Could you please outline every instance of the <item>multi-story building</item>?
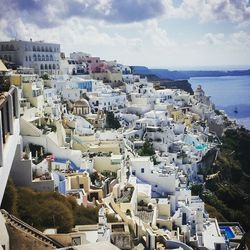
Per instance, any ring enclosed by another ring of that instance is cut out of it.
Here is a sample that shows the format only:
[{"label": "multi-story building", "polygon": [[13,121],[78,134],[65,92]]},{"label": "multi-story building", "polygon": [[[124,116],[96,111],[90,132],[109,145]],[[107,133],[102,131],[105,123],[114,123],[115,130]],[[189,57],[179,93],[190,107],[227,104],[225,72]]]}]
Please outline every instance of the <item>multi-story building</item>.
[{"label": "multi-story building", "polygon": [[[0,91],[0,205],[1,205],[5,189],[9,174],[15,154],[15,149],[17,145],[19,138],[19,109],[17,88],[12,87],[7,91]],[[9,238],[5,223],[1,213],[0,214],[0,249],[9,249]],[[2,71],[6,71],[7,70],[0,60],[0,65],[3,65],[0,68],[0,76],[2,75]],[[0,88],[3,83],[3,79],[0,77]]]},{"label": "multi-story building", "polygon": [[8,41],[4,41],[0,42],[0,58],[11,63],[12,63],[18,67],[19,66],[27,68],[34,68],[35,72],[40,75],[46,74],[59,74],[60,68],[60,44],[50,43],[46,43],[42,41],[37,41],[33,42],[32,39],[29,41],[14,40]]}]

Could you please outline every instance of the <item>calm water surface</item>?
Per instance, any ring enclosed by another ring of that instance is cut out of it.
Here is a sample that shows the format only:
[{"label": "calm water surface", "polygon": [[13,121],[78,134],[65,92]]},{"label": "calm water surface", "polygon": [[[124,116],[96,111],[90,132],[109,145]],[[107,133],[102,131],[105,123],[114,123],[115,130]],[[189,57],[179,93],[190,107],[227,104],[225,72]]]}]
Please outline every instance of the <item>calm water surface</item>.
[{"label": "calm water surface", "polygon": [[[227,76],[225,77],[198,77],[190,78],[189,81],[191,83],[194,90],[196,89],[197,85],[201,85],[207,95],[211,96],[211,99],[216,106],[216,108],[225,110],[229,117],[236,119],[238,123],[243,125],[250,130],[250,76]],[[235,109],[237,109],[238,113],[234,113]]]}]

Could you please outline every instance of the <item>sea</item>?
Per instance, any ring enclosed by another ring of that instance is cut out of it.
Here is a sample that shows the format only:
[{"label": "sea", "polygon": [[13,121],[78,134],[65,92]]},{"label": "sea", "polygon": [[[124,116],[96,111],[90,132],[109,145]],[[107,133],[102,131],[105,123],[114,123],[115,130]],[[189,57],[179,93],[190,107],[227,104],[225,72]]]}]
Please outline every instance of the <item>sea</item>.
[{"label": "sea", "polygon": [[201,85],[206,95],[211,96],[211,101],[215,104],[216,108],[220,110],[224,110],[227,115],[232,119],[237,120],[238,124],[242,125],[246,128],[250,130],[250,76],[224,76],[220,77],[193,77],[189,79],[193,89],[195,90],[198,85]]}]

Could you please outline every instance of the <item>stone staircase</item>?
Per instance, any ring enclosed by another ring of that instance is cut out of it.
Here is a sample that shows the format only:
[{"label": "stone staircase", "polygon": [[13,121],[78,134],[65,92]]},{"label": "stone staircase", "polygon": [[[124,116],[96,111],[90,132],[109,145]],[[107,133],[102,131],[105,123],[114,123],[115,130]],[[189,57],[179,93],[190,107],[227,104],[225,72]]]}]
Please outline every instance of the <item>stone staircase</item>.
[{"label": "stone staircase", "polygon": [[1,213],[2,213],[6,221],[6,225],[10,225],[11,226],[18,230],[19,230],[32,237],[46,245],[47,249],[52,249],[63,248],[64,246],[60,243],[55,240],[52,239],[44,234],[40,231],[34,228],[33,227],[14,216],[10,214],[6,211],[2,209],[1,208]]}]

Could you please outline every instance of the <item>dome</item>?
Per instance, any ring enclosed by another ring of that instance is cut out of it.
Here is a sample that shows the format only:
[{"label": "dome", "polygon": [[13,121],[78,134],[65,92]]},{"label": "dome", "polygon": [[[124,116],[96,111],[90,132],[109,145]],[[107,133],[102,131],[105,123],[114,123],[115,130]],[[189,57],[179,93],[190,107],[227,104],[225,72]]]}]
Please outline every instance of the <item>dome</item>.
[{"label": "dome", "polygon": [[82,99],[77,101],[74,103],[74,106],[83,107],[89,107],[89,104],[87,100],[86,99]]}]

